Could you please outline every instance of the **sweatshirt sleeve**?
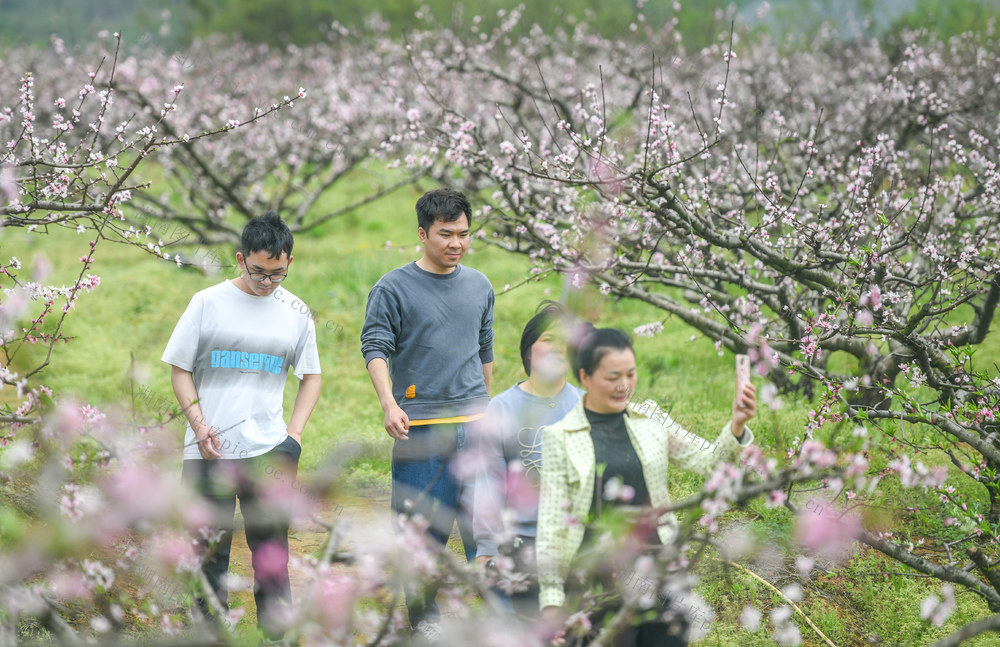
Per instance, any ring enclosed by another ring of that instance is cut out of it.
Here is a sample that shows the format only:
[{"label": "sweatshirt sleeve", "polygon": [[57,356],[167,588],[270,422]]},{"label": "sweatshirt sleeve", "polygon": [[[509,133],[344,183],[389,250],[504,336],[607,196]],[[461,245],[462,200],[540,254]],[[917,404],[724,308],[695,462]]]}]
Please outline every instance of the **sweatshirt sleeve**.
[{"label": "sweatshirt sleeve", "polygon": [[365,319],[361,334],[362,353],[364,357],[366,366],[373,359],[378,358],[387,359],[395,350],[399,332],[401,315],[398,301],[391,292],[376,283],[369,294],[366,308]]},{"label": "sweatshirt sleeve", "polygon": [[493,328],[494,320],[494,310],[495,294],[491,285],[489,289],[487,307],[482,318],[479,339],[480,345],[479,356],[482,364],[487,364],[494,360],[493,350],[494,332]]}]

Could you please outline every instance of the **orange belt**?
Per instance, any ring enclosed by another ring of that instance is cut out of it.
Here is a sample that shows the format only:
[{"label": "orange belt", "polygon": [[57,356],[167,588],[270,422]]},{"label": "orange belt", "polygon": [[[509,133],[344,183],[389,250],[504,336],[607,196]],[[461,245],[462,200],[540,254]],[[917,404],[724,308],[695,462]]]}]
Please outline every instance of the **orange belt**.
[{"label": "orange belt", "polygon": [[409,422],[410,426],[421,426],[435,424],[457,423],[461,423],[474,421],[484,417],[485,413],[462,416],[458,416],[420,420],[410,420]]}]

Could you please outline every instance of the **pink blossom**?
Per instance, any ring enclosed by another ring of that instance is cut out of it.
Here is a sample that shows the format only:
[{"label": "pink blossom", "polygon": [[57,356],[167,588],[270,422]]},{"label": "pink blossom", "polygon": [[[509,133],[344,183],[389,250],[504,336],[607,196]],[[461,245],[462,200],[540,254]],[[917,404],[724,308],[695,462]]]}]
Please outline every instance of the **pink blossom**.
[{"label": "pink blossom", "polygon": [[61,569],[47,578],[47,585],[53,596],[61,600],[82,599],[88,599],[92,597],[92,591],[87,582],[82,572],[74,570],[70,571]]},{"label": "pink blossom", "polygon": [[183,525],[191,533],[195,532],[198,528],[210,526],[214,520],[214,513],[210,505],[207,501],[200,497],[195,497],[183,503],[181,516]]},{"label": "pink blossom", "polygon": [[781,490],[771,490],[768,494],[767,507],[774,508],[783,506],[786,499],[785,493]]},{"label": "pink blossom", "polygon": [[69,519],[75,522],[80,520],[83,516],[83,514],[77,494],[79,487],[73,484],[67,484],[62,487],[66,493],[60,500],[60,512]]},{"label": "pink blossom", "polygon": [[622,181],[620,171],[602,157],[594,156],[590,165],[590,172],[591,176],[599,185],[602,190],[612,195],[620,195],[624,189],[624,182]]},{"label": "pink blossom", "polygon": [[82,564],[82,569],[84,574],[87,578],[88,586],[94,590],[101,589],[107,591],[115,581],[115,574],[113,570],[98,560],[85,559]]},{"label": "pink blossom", "polygon": [[828,508],[817,512],[801,507],[796,518],[796,535],[799,542],[808,552],[825,559],[837,562],[846,559],[853,550],[853,543],[861,530],[860,520],[853,514],[836,514],[834,510]]},{"label": "pink blossom", "polygon": [[55,423],[55,428],[63,437],[68,439],[76,437],[84,431],[86,421],[81,407],[76,403],[69,401],[61,401],[56,409]]},{"label": "pink blossom", "polygon": [[156,563],[161,564],[172,570],[194,572],[199,566],[199,560],[195,550],[195,543],[191,536],[186,533],[162,532],[152,538],[150,552]]},{"label": "pink blossom", "polygon": [[941,627],[956,609],[956,603],[953,584],[947,583],[942,586],[941,593],[943,594],[941,599],[934,595],[930,595],[921,602],[920,618],[929,620],[936,626]]},{"label": "pink blossom", "polygon": [[635,327],[633,331],[636,335],[651,338],[663,331],[664,327],[662,323],[657,321],[645,324]]},{"label": "pink blossom", "polygon": [[932,488],[940,487],[947,480],[947,468],[940,466],[929,468],[919,461],[914,464],[908,455],[903,455],[902,457],[889,463],[889,468],[895,470],[899,475],[901,483],[906,487],[922,486]]},{"label": "pink blossom", "polygon": [[337,575],[330,573],[309,587],[310,594],[309,599],[316,607],[318,618],[324,627],[329,631],[346,632],[349,626],[357,592],[357,585],[353,578],[345,575]]},{"label": "pink blossom", "polygon": [[837,461],[837,454],[831,450],[827,449],[822,443],[816,440],[810,439],[804,442],[802,446],[795,465],[807,473],[811,473],[813,468],[825,469],[834,466]]},{"label": "pink blossom", "polygon": [[869,302],[873,309],[877,310],[880,306],[881,296],[881,292],[879,287],[876,285],[871,288],[871,290],[869,293]]},{"label": "pink blossom", "polygon": [[770,478],[777,467],[777,462],[775,459],[766,457],[761,449],[756,445],[751,445],[742,451],[740,462],[747,471],[751,472],[762,480],[766,480]]},{"label": "pink blossom", "polygon": [[110,475],[105,481],[105,489],[111,505],[111,515],[124,525],[129,525],[141,519],[153,519],[162,518],[173,509],[177,494],[174,487],[155,470],[149,466],[132,465],[123,467]]}]

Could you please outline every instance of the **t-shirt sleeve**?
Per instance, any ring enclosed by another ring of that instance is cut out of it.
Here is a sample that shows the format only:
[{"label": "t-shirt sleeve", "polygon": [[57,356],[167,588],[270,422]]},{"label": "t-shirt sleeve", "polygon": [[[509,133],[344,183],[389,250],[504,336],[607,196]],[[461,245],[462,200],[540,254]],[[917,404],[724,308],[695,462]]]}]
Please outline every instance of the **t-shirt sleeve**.
[{"label": "t-shirt sleeve", "polygon": [[321,374],[316,335],[315,323],[311,318],[307,318],[307,328],[305,334],[302,335],[296,348],[293,364],[294,368],[294,375],[301,380],[305,374]]},{"label": "t-shirt sleeve", "polygon": [[493,352],[494,330],[493,331],[494,315],[494,311],[495,294],[491,285],[489,288],[487,307],[482,318],[479,338],[480,346],[479,355],[481,363],[485,364],[493,361],[494,357]]},{"label": "t-shirt sleeve", "polygon": [[400,320],[401,316],[399,303],[391,292],[377,285],[370,291],[366,307],[365,320],[361,333],[362,353],[365,359],[366,366],[373,359],[378,358],[387,359],[395,350],[400,328]]},{"label": "t-shirt sleeve", "polygon": [[189,372],[194,371],[200,337],[202,315],[204,307],[204,301],[200,294],[196,294],[192,299],[176,325],[160,360]]}]

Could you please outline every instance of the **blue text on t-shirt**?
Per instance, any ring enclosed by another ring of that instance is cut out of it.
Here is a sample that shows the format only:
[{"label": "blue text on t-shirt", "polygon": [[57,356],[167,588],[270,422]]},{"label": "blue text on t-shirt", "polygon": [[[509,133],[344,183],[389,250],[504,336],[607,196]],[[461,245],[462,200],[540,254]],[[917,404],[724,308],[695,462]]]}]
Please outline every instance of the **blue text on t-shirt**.
[{"label": "blue text on t-shirt", "polygon": [[212,350],[211,355],[211,368],[225,368],[247,370],[261,370],[281,375],[284,358],[264,353],[249,352],[234,350]]}]

